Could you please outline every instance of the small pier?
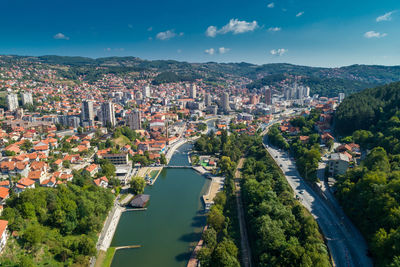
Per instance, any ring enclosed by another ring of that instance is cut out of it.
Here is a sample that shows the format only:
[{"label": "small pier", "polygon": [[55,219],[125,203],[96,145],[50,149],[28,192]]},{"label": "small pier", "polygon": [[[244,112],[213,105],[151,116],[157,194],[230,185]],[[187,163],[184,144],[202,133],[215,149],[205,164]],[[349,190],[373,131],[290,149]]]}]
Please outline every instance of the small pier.
[{"label": "small pier", "polygon": [[126,208],[123,212],[138,211],[144,211],[148,209],[146,208]]},{"label": "small pier", "polygon": [[123,246],[115,247],[115,250],[126,249],[130,249],[143,247],[140,245],[131,245],[129,246]]}]

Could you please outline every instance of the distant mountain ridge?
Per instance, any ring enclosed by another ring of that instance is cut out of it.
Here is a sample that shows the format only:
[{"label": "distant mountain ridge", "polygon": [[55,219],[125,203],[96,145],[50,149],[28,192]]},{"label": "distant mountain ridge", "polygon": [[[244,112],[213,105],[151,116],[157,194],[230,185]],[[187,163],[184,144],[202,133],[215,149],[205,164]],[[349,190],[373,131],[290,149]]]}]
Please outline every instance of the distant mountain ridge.
[{"label": "distant mountain ridge", "polygon": [[[393,82],[400,81],[400,66],[362,65],[355,65],[333,68],[304,66],[285,63],[273,63],[258,65],[243,62],[239,63],[218,63],[214,62],[198,63],[194,63],[182,62],[174,60],[146,60],[135,57],[117,57],[91,58],[78,56],[74,57],[66,56],[47,55],[38,57],[28,56],[0,56],[0,60],[6,59],[10,61],[22,59],[28,62],[54,65],[67,65],[78,68],[85,68],[101,67],[105,68],[122,67],[129,67],[139,70],[150,70],[160,72],[173,72],[177,74],[176,81],[185,80],[181,77],[196,77],[214,81],[222,77],[245,77],[253,81],[248,87],[256,90],[266,85],[277,84],[283,80],[296,77],[302,83],[311,87],[311,92],[332,96],[339,92],[352,93],[368,88]],[[168,79],[162,79],[161,82],[174,82],[173,75],[169,75]]]}]

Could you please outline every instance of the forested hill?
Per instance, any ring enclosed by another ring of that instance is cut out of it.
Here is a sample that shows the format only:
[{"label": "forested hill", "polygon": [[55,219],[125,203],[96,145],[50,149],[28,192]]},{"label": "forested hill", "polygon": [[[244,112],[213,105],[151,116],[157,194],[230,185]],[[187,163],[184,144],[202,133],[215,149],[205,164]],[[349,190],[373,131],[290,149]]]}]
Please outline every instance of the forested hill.
[{"label": "forested hill", "polygon": [[342,140],[358,143],[364,152],[370,151],[360,165],[348,171],[345,175],[338,177],[337,190],[337,196],[346,212],[367,239],[376,266],[400,266],[400,217],[400,82],[365,90],[346,98],[336,111],[336,131],[347,136]]},{"label": "forested hill", "polygon": [[172,60],[146,60],[135,57],[112,57],[98,58],[58,56],[51,55],[35,57],[31,56],[0,56],[0,61],[2,65],[25,62],[32,64],[38,64],[52,66],[58,65],[69,66],[69,68],[58,69],[62,76],[69,78],[83,74],[88,81],[92,82],[105,73],[123,73],[129,71],[152,71],[162,74],[156,79],[155,84],[172,82],[189,81],[199,78],[209,81],[215,81],[222,78],[247,78],[250,82],[247,87],[256,90],[266,85],[275,86],[278,91],[283,83],[290,83],[295,81],[311,87],[311,94],[318,94],[331,97],[343,91],[347,95],[364,89],[395,82],[400,81],[400,66],[354,65],[337,68],[312,67],[282,63],[272,63],[259,65],[242,62],[238,63],[218,63],[214,62],[196,63],[183,62]]},{"label": "forested hill", "polygon": [[[336,129],[339,134],[352,134],[354,131],[359,129],[370,130],[374,132],[382,132],[387,136],[396,132],[398,127],[400,107],[400,82],[396,82],[384,86],[368,89],[348,97],[340,105],[336,112]],[[395,136],[400,139],[400,135],[396,133]]]}]

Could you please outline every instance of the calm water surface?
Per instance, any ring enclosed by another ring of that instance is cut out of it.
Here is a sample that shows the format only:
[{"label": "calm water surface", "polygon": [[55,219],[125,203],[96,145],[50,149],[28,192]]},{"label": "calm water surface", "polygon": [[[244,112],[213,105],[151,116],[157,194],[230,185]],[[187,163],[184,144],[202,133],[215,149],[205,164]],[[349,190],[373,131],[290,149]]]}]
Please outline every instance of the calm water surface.
[{"label": "calm water surface", "polygon": [[[200,197],[207,189],[209,181],[191,169],[164,169],[153,187],[146,187],[145,193],[151,195],[150,202],[147,211],[131,212],[126,212],[122,215],[111,246],[136,245],[143,245],[138,249],[132,249],[118,250],[115,255],[111,267],[118,267],[165,267],[186,266],[194,246],[200,238],[202,228],[205,224],[205,218],[202,212],[203,208]],[[179,148],[170,161],[170,165],[188,165],[187,153],[192,148],[189,143]]]}]

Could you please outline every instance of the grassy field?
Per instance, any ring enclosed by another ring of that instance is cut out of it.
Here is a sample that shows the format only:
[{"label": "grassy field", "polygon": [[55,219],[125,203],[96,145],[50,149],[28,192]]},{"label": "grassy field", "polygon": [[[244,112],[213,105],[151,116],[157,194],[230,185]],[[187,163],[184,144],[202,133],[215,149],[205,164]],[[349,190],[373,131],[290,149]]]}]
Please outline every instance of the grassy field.
[{"label": "grassy field", "polygon": [[120,146],[121,147],[125,146],[126,144],[130,143],[130,141],[126,136],[122,135],[121,136],[115,139],[114,138],[114,142]]},{"label": "grassy field", "polygon": [[159,172],[159,170],[154,170],[152,171],[151,171],[149,175],[151,178],[152,179],[154,179],[157,175]]},{"label": "grassy field", "polygon": [[114,256],[115,252],[115,247],[112,247],[108,248],[107,252],[100,250],[96,261],[95,267],[107,267],[111,266],[112,260]]}]

